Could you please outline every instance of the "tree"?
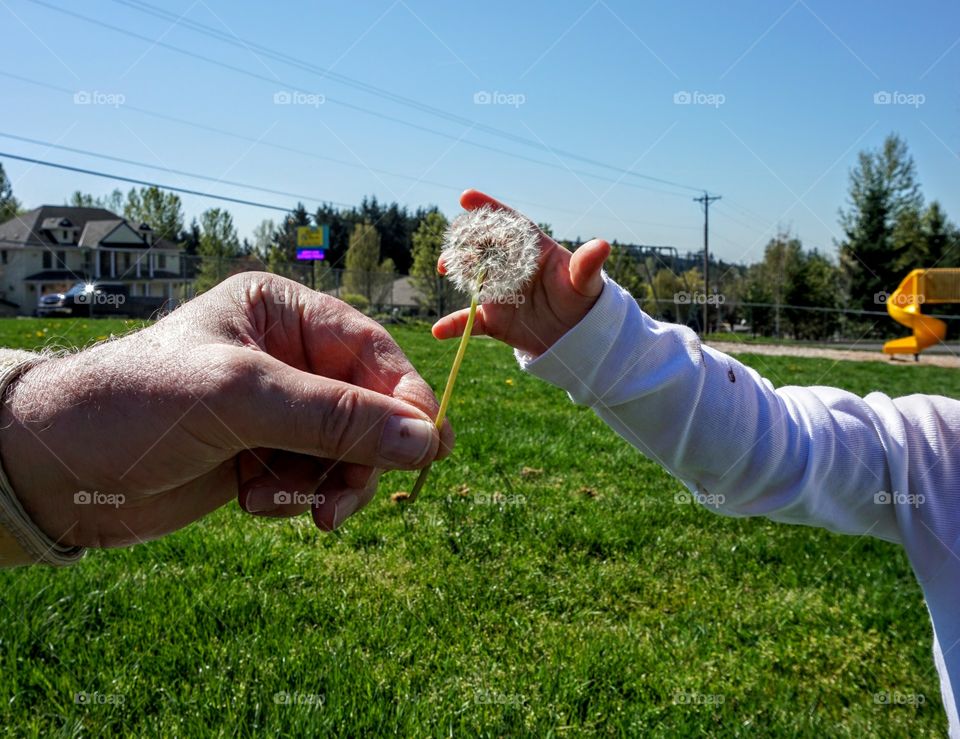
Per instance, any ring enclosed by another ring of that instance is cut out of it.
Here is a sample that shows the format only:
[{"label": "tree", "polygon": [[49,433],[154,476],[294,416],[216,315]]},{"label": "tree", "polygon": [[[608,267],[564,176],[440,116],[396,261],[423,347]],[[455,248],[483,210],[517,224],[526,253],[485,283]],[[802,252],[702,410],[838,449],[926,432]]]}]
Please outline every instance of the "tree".
[{"label": "tree", "polygon": [[[827,257],[816,250],[801,253],[786,296],[786,301],[789,305],[816,308],[838,309],[841,304],[841,282],[839,270]],[[785,316],[791,328],[791,332],[795,338],[803,340],[821,340],[830,338],[840,327],[839,313],[819,310],[800,310],[789,307],[785,312]]]},{"label": "tree", "polygon": [[67,205],[74,207],[103,208],[119,215],[123,213],[124,203],[124,193],[119,189],[114,189],[109,195],[103,196],[95,196],[89,193],[85,193],[79,190],[74,191],[68,200]]},{"label": "tree", "polygon": [[443,244],[448,221],[444,215],[436,211],[428,213],[412,236],[413,250],[413,262],[410,270],[411,280],[415,288],[423,298],[422,304],[438,315],[445,315],[454,307],[462,303],[456,290],[450,281],[442,278],[437,271],[437,263]]},{"label": "tree", "polygon": [[196,280],[195,287],[198,293],[213,287],[232,273],[231,261],[237,257],[240,246],[231,214],[227,211],[219,208],[212,208],[202,213],[200,221],[200,238],[198,248],[198,253],[201,259]]},{"label": "tree", "polygon": [[[860,152],[857,166],[850,173],[849,208],[841,213],[840,220],[845,236],[840,245],[841,267],[846,280],[850,303],[868,310],[877,310],[877,294],[893,291],[899,283],[903,251],[913,249],[915,241],[906,228],[922,207],[922,198],[916,180],[915,166],[904,141],[895,135],[887,136],[881,150]],[[895,238],[898,223],[901,227]]]},{"label": "tree", "polygon": [[265,219],[253,229],[253,235],[252,252],[262,260],[266,261],[269,256],[271,248],[273,244],[276,230],[276,223],[271,219]]},{"label": "tree", "polygon": [[5,222],[15,217],[20,212],[20,204],[13,195],[12,185],[7,176],[3,168],[2,164],[0,164],[0,223]]},{"label": "tree", "polygon": [[611,245],[610,255],[607,260],[605,268],[610,277],[625,289],[635,298],[641,301],[648,297],[645,281],[640,271],[644,268],[628,247],[622,246],[615,240]]},{"label": "tree", "polygon": [[181,198],[176,194],[163,191],[156,187],[151,186],[138,189],[132,189],[128,192],[123,214],[135,227],[142,223],[150,225],[156,237],[175,242],[179,240],[184,227],[184,219]]},{"label": "tree", "polygon": [[296,268],[296,255],[297,227],[311,225],[310,217],[302,203],[299,203],[275,230],[271,245],[267,257],[267,263],[269,271],[295,279],[303,279],[304,273]]},{"label": "tree", "polygon": [[344,292],[363,295],[372,305],[379,305],[385,301],[386,293],[392,282],[395,265],[389,258],[380,263],[380,235],[372,223],[357,223],[353,230],[346,255],[346,272],[343,280]]}]

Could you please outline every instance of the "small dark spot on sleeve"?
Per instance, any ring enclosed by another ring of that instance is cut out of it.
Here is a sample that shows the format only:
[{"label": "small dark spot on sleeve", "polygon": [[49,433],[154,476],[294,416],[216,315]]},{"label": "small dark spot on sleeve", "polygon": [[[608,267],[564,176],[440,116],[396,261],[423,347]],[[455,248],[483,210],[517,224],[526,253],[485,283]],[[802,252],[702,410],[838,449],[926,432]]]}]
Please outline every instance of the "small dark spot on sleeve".
[{"label": "small dark spot on sleeve", "polygon": [[732,368],[728,368],[728,370],[727,375],[731,383],[735,383],[736,381],[736,377],[734,372]]}]

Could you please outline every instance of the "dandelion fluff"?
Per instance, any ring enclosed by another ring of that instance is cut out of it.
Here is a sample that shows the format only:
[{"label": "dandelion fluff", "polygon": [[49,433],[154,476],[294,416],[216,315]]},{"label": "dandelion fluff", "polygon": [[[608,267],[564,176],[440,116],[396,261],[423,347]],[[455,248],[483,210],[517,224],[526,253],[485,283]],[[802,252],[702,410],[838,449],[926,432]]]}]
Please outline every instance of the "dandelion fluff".
[{"label": "dandelion fluff", "polygon": [[447,230],[442,255],[448,276],[457,288],[472,295],[476,294],[482,282],[479,298],[479,302],[505,302],[519,295],[528,284],[536,271],[540,252],[540,231],[530,220],[512,211],[484,206],[457,217]]}]

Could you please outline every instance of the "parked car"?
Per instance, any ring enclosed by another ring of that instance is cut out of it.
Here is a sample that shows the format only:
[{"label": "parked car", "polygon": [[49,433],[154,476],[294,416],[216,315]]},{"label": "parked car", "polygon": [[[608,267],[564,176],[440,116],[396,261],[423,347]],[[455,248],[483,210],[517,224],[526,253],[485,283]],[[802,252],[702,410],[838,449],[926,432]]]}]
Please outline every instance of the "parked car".
[{"label": "parked car", "polygon": [[131,308],[128,304],[129,288],[125,284],[93,283],[76,282],[70,289],[63,293],[53,293],[44,295],[39,298],[36,312],[39,317],[62,316],[122,316],[131,315]]}]

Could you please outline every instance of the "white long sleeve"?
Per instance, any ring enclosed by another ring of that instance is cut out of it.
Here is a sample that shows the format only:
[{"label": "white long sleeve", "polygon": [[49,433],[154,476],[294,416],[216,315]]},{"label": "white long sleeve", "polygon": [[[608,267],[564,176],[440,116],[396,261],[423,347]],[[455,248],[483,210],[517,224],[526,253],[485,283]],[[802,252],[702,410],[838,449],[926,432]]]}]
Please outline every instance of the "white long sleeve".
[{"label": "white long sleeve", "polygon": [[733,358],[701,344],[694,332],[678,325],[658,322],[643,313],[629,294],[607,279],[601,296],[588,316],[537,359],[517,353],[523,369],[566,390],[576,403],[589,406],[623,438],[682,480],[697,499],[720,513],[737,516],[762,515],[777,521],[818,526],[842,533],[873,536],[903,544],[924,592],[935,630],[935,655],[952,736],[960,737],[956,697],[951,685],[960,686],[960,415],[960,402],[945,397],[916,395],[894,400],[878,392],[863,398],[832,387],[784,387],[774,391],[773,384]]}]

